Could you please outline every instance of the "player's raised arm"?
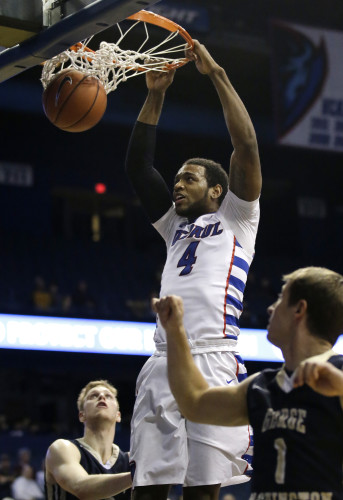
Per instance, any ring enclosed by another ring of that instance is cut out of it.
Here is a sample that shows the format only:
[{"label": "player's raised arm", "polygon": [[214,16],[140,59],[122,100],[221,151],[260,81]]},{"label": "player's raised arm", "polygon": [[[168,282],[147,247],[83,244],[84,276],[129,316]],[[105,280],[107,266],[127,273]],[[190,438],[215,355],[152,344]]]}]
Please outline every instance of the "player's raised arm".
[{"label": "player's raised arm", "polygon": [[148,95],[139,114],[138,119],[131,136],[127,152],[125,166],[126,173],[132,185],[151,221],[155,222],[166,213],[172,204],[172,200],[168,187],[160,174],[154,167],[154,162],[156,135],[156,126],[159,120],[164,102],[165,92],[172,82],[174,77],[175,69],[167,72],[163,72],[151,71],[146,74],[146,82],[148,90]]},{"label": "player's raised arm", "polygon": [[46,477],[48,493],[48,500],[50,500],[49,491],[49,485],[57,483],[63,490],[67,491],[82,500],[98,500],[111,497],[131,487],[131,475],[129,472],[114,474],[101,474],[89,475],[86,471],[80,464],[80,453],[74,444],[66,440],[59,439],[49,447],[46,458]]},{"label": "player's raised arm", "polygon": [[255,130],[249,115],[242,101],[230,81],[224,69],[216,63],[205,47],[195,40],[193,52],[187,54],[194,59],[196,66],[200,73],[208,75],[213,83],[215,87],[221,102],[227,127],[229,132],[234,150],[231,156],[229,179],[229,184],[230,190],[240,198],[247,201],[252,201],[258,198],[261,192],[262,180],[258,147]]},{"label": "player's raised arm", "polygon": [[166,91],[173,81],[176,69],[164,72],[158,71],[151,71],[146,73],[146,82],[148,90],[148,95],[138,117],[138,121],[152,125],[157,125],[160,117],[164,101]]},{"label": "player's raised arm", "polygon": [[176,296],[167,296],[160,299],[153,299],[152,305],[167,333],[168,375],[171,390],[179,406],[181,413],[190,420],[201,423],[232,426],[248,424],[248,415],[246,397],[247,389],[251,379],[247,379],[239,385],[232,387],[210,387],[195,364],[189,347],[183,323],[183,303],[181,298]]}]

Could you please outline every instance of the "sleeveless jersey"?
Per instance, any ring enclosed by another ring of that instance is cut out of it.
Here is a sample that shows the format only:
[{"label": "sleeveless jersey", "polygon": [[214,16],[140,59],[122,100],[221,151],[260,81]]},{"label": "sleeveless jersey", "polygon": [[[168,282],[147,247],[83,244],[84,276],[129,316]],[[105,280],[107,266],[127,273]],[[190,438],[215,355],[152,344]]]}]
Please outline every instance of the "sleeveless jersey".
[{"label": "sleeveless jersey", "polygon": [[[178,216],[173,205],[166,214],[153,225],[165,240],[167,249],[167,257],[162,276],[160,297],[172,294],[181,296],[184,302],[184,323],[189,341],[228,339],[236,340],[239,333],[239,320],[243,307],[243,295],[248,273],[254,254],[254,248],[259,219],[259,199],[249,203],[240,199],[229,190],[217,212],[202,215],[191,223],[184,217]],[[166,342],[166,334],[158,319],[154,339],[156,343]]]},{"label": "sleeveless jersey", "polygon": [[[74,440],[70,440],[79,450],[81,455],[80,464],[90,475],[99,474],[110,474],[128,472],[130,471],[129,464],[129,454],[120,450],[117,460],[111,468],[104,467],[95,457],[92,453],[82,446],[77,439]],[[46,500],[75,500],[77,497],[64,490],[57,484],[51,485],[45,482],[45,486]],[[129,490],[126,491],[110,498],[113,498],[122,500],[131,498]]]},{"label": "sleeveless jersey", "polygon": [[[306,385],[293,389],[293,376],[289,377],[283,368],[279,370],[266,369],[254,378],[248,389],[247,396],[249,419],[254,431],[254,447],[252,489],[250,500],[343,500],[342,472],[343,458],[343,413],[339,397],[324,397]],[[330,351],[323,356],[331,363],[341,370],[343,366],[343,357]]]}]

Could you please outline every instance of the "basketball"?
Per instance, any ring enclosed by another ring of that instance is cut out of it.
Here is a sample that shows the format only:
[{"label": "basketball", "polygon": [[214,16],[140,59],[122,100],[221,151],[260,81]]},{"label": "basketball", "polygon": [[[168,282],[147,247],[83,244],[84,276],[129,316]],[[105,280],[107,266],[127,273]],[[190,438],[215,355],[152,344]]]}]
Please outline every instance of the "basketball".
[{"label": "basketball", "polygon": [[104,114],[107,104],[107,96],[104,87],[98,78],[81,72],[72,68],[68,68],[58,73],[54,79],[50,82],[44,91],[42,98],[44,111],[47,117],[54,125],[62,130],[72,132],[82,132],[90,129],[98,123]]}]

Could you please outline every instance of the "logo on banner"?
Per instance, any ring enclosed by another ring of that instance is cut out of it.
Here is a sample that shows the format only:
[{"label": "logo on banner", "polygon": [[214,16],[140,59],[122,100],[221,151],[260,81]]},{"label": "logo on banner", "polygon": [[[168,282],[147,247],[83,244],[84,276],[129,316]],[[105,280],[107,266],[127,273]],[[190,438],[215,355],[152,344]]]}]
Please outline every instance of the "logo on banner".
[{"label": "logo on banner", "polygon": [[183,3],[179,3],[164,1],[162,5],[159,4],[151,6],[150,10],[151,10],[157,14],[167,17],[189,30],[203,32],[208,32],[210,28],[209,16],[207,8],[196,5],[197,3],[184,5]]},{"label": "logo on banner", "polygon": [[276,111],[276,123],[279,137],[288,133],[306,114],[309,109],[320,95],[328,73],[328,57],[326,45],[322,37],[317,45],[308,37],[291,26],[275,22],[272,26],[272,34],[274,77],[274,91]]}]

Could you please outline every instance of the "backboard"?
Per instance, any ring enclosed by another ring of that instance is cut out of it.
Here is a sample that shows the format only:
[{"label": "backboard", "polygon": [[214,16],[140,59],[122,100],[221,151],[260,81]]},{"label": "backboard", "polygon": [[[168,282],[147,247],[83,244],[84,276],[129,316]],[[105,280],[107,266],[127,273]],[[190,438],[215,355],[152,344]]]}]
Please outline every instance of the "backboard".
[{"label": "backboard", "polygon": [[[102,31],[133,14],[158,2],[160,0],[50,0],[44,2],[48,8],[43,12],[43,7],[39,2],[39,8],[36,0],[31,5],[31,10],[19,7],[27,4],[27,0],[12,0],[4,3],[0,8],[0,21],[4,20],[11,35],[17,37],[17,43],[4,49],[0,54],[0,83],[32,67],[40,64],[65,50],[72,45]],[[17,7],[15,11],[23,18],[12,18],[14,2]]]}]

